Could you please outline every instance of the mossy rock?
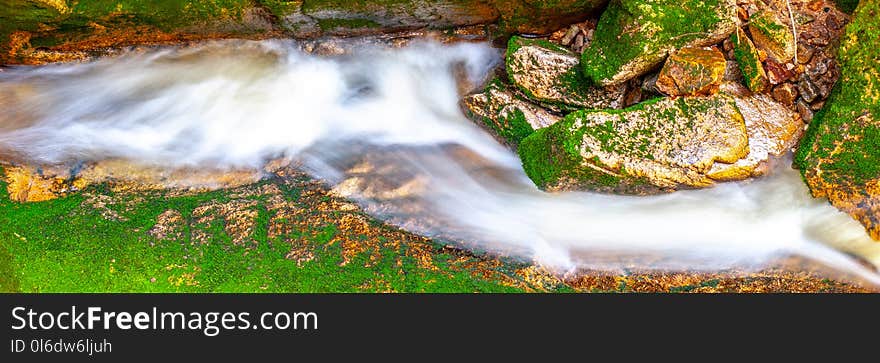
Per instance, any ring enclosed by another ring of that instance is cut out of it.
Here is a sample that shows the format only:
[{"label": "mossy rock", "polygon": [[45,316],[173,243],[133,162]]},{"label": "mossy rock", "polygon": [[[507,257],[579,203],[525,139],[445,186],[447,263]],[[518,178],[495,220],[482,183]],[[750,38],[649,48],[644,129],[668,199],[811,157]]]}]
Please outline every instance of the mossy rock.
[{"label": "mossy rock", "polygon": [[622,108],[625,91],[625,86],[597,87],[584,76],[579,57],[574,53],[544,39],[531,39],[515,36],[509,40],[506,56],[506,70],[512,84],[516,85],[526,96],[535,101],[552,107],[571,111],[583,108],[597,109]]},{"label": "mossy rock", "polygon": [[784,24],[775,11],[766,9],[750,17],[748,28],[755,45],[759,48],[764,50],[772,57],[780,63],[785,63],[790,61],[794,58],[796,51],[796,45],[793,33],[790,27]]},{"label": "mossy rock", "polygon": [[639,104],[624,110],[609,110],[601,111],[585,110],[572,113],[560,122],[536,132],[522,141],[519,151],[526,174],[541,188],[549,191],[582,190],[627,194],[647,194],[686,188],[706,187],[714,183],[705,174],[717,162],[732,163],[748,155],[748,137],[744,120],[731,96],[723,93],[710,97],[661,98]]},{"label": "mossy rock", "polygon": [[734,3],[729,0],[612,0],[607,9],[600,18],[591,44],[582,54],[582,62],[586,75],[597,83],[604,85],[619,84],[649,71],[660,65],[670,52],[687,46],[698,47],[717,43],[727,37],[736,29],[737,23]]},{"label": "mossy rock", "polygon": [[801,171],[814,196],[828,198],[835,206],[848,213],[864,224],[873,238],[880,239],[880,3],[873,1],[862,1],[854,14],[852,22],[847,26],[838,57],[841,69],[841,76],[824,108],[816,114],[796,155],[795,164]]},{"label": "mossy rock", "polygon": [[526,137],[530,135],[536,130],[554,124],[562,118],[520,97],[517,91],[505,84],[502,80],[495,78],[482,92],[465,97],[461,103],[466,115],[473,121],[486,127],[502,142],[515,147]]},{"label": "mossy rock", "polygon": [[770,84],[757,50],[749,37],[739,27],[730,38],[734,47],[734,56],[741,72],[746,86],[753,92],[763,92],[768,88]]}]

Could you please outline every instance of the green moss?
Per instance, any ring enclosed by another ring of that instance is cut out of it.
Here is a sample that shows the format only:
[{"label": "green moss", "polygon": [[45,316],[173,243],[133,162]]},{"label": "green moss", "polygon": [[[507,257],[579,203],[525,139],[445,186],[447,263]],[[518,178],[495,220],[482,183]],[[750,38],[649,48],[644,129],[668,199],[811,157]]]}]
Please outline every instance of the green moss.
[{"label": "green moss", "polygon": [[[841,66],[841,77],[823,109],[816,114],[797,151],[794,163],[806,175],[819,175],[825,184],[861,188],[869,181],[880,179],[880,25],[880,3],[863,1],[855,12],[852,22],[847,26],[838,58]],[[810,183],[812,187],[823,187],[818,183]]]},{"label": "green moss", "polygon": [[[230,200],[231,191],[219,191],[186,196],[168,196],[160,192],[135,195],[118,195],[99,185],[86,191],[121,201],[107,206],[125,219],[118,221],[108,220],[80,194],[44,202],[18,203],[8,200],[5,182],[0,183],[0,291],[43,292],[346,292],[391,290],[411,292],[465,292],[469,291],[510,292],[520,291],[491,278],[474,275],[465,266],[478,258],[446,253],[439,244],[429,244],[430,255],[436,270],[423,267],[406,244],[382,243],[378,260],[368,252],[356,255],[348,264],[342,264],[342,243],[329,243],[340,233],[336,224],[313,225],[303,222],[318,213],[301,204],[304,213],[287,222],[293,227],[290,232],[270,238],[267,230],[271,215],[262,196],[252,197],[257,217],[253,231],[244,244],[233,244],[221,216],[209,223],[198,223],[193,211],[199,206],[212,202],[222,203]],[[161,213],[170,209],[179,211],[183,219],[181,237],[175,240],[155,238],[148,233]],[[286,257],[291,251],[291,240],[314,253],[314,259],[300,263]],[[286,199],[298,204],[300,191],[278,184]],[[371,229],[391,228],[371,219]],[[505,262],[499,269],[515,269],[514,264]],[[363,240],[385,238],[373,236],[354,236]]]},{"label": "green moss", "polygon": [[605,84],[616,84],[627,80],[627,76],[635,76],[659,65],[671,49],[676,49],[688,45],[697,45],[714,41],[708,36],[717,34],[720,29],[733,29],[733,10],[728,1],[720,0],[701,1],[681,0],[612,0],[605,12],[601,15],[590,47],[583,52],[582,63],[586,75],[596,83]]}]

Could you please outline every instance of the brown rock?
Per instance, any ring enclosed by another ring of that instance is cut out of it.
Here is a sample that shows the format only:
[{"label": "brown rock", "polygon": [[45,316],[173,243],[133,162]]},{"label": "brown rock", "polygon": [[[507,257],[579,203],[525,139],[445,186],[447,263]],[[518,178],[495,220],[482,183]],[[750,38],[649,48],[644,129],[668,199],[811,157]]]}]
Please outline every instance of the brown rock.
[{"label": "brown rock", "polygon": [[782,83],[792,78],[795,74],[783,64],[776,62],[772,59],[768,58],[765,63],[765,70],[766,70],[769,82],[773,85],[777,85]]},{"label": "brown rock", "polygon": [[804,122],[808,124],[812,121],[813,117],[813,113],[809,105],[802,100],[799,100],[796,105],[796,109],[799,114]]},{"label": "brown rock", "polygon": [[657,82],[657,89],[665,94],[673,96],[698,95],[708,95],[716,92],[723,79],[727,64],[725,57],[720,51],[714,48],[696,48],[688,47],[680,50],[669,57],[659,75]]},{"label": "brown rock", "polygon": [[819,95],[819,91],[813,83],[806,77],[802,76],[800,80],[797,84],[798,91],[803,99],[808,103],[814,102]]},{"label": "brown rock", "polygon": [[784,83],[775,87],[772,92],[772,97],[777,101],[786,106],[790,108],[794,106],[795,100],[796,102],[798,96],[798,92],[797,87],[790,83]]}]

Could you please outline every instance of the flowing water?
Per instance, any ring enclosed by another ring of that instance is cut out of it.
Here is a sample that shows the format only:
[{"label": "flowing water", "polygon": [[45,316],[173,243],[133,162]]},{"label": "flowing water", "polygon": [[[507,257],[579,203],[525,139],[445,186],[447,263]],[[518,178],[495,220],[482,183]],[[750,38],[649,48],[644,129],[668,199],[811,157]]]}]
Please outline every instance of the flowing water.
[{"label": "flowing water", "polygon": [[467,247],[533,259],[558,269],[639,267],[718,270],[736,266],[758,266],[785,253],[805,256],[877,282],[878,276],[850,258],[850,253],[880,266],[880,244],[870,240],[861,225],[821,200],[813,200],[788,161],[780,160],[771,176],[747,182],[722,184],[713,188],[648,197],[633,197],[578,193],[547,194],[539,191],[523,173],[517,156],[464,117],[458,106],[458,73],[478,83],[500,62],[500,52],[484,44],[462,43],[451,45],[423,42],[397,49],[378,46],[357,48],[345,55],[319,57],[302,52],[296,43],[284,41],[223,41],[191,47],[137,51],[88,63],[8,68],[0,72],[0,153],[37,163],[62,164],[118,157],[168,167],[260,167],[272,158],[285,157],[299,161],[311,173],[334,186],[334,192],[359,201],[369,213],[414,232],[463,243]]}]

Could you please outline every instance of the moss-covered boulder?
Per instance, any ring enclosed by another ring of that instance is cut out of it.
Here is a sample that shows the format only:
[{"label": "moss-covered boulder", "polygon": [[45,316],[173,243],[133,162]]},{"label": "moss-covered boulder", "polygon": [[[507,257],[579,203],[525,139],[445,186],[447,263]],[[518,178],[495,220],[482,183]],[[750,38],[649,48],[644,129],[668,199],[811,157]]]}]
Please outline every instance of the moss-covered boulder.
[{"label": "moss-covered boulder", "polygon": [[780,63],[788,62],[794,58],[797,49],[793,33],[791,27],[783,22],[779,17],[776,11],[767,9],[757,13],[749,18],[749,31],[756,46],[764,50],[772,57]]},{"label": "moss-covered boulder", "polygon": [[727,62],[723,54],[717,48],[700,48],[686,47],[670,55],[658,76],[656,86],[659,91],[667,95],[674,96],[697,95],[708,95],[716,92],[722,82],[727,66]]},{"label": "moss-covered boulder", "polygon": [[549,191],[584,190],[629,194],[643,194],[674,190],[683,187],[706,187],[714,183],[706,174],[716,162],[733,163],[746,156],[749,151],[745,122],[732,96],[718,94],[710,97],[661,98],[639,104],[624,110],[580,111],[570,114],[563,120],[549,127],[539,130],[521,142],[519,151],[526,173],[541,188]]},{"label": "moss-covered boulder", "polygon": [[626,87],[622,86],[596,87],[584,77],[578,56],[570,51],[548,41],[540,39],[529,39],[516,36],[509,40],[506,59],[506,69],[511,82],[530,98],[538,102],[563,109],[572,109],[589,108],[593,109],[622,108]]},{"label": "moss-covered boulder", "polygon": [[731,41],[733,45],[735,59],[743,76],[743,79],[747,87],[754,92],[762,92],[766,90],[770,84],[757,50],[755,46],[751,40],[742,29],[737,28],[735,32],[731,35]]},{"label": "moss-covered boulder", "polygon": [[503,83],[499,78],[489,84],[482,92],[465,97],[461,102],[462,107],[468,117],[475,122],[483,125],[493,132],[501,141],[513,146],[518,145],[520,141],[538,129],[549,126],[559,121],[561,117],[551,113],[519,96],[516,90]]},{"label": "moss-covered boulder", "polygon": [[841,76],[824,108],[816,114],[798,150],[794,164],[800,168],[806,181],[815,197],[827,197],[835,206],[851,215],[865,225],[872,237],[880,240],[880,3],[873,1],[862,1],[854,14],[852,22],[847,26],[838,57],[841,69]]},{"label": "moss-covered boulder", "polygon": [[587,76],[596,82],[603,85],[619,84],[647,72],[660,65],[670,52],[687,46],[696,47],[705,46],[717,43],[731,34],[737,27],[736,5],[730,0],[612,0],[607,9],[600,17],[591,46],[584,51],[582,61]]}]

